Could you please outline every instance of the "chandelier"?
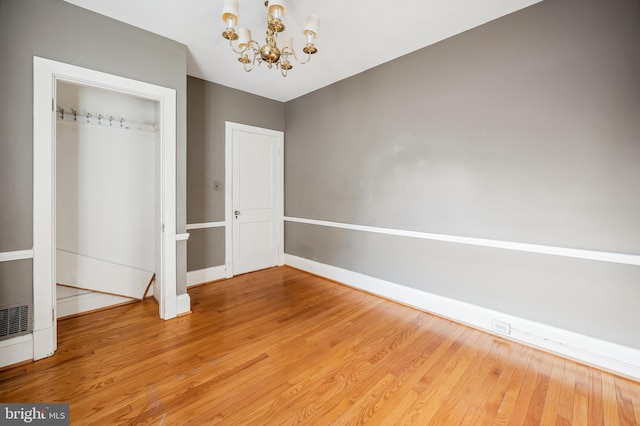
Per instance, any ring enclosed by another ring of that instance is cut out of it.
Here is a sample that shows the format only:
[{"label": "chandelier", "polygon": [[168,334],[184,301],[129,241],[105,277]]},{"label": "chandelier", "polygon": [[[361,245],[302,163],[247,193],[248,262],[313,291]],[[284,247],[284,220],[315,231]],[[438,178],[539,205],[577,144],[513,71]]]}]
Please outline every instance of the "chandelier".
[{"label": "chandelier", "polygon": [[303,32],[307,39],[307,43],[302,50],[308,56],[302,60],[299,60],[293,48],[293,40],[291,36],[282,35],[282,42],[278,45],[278,36],[286,29],[282,19],[286,10],[285,0],[267,0],[263,3],[267,8],[267,22],[266,39],[263,45],[252,39],[251,32],[248,28],[235,28],[239,20],[239,9],[238,0],[224,0],[222,19],[227,24],[227,28],[221,35],[228,40],[233,51],[239,55],[238,61],[242,63],[246,72],[252,71],[257,60],[259,66],[263,62],[267,63],[268,68],[276,67],[280,69],[284,78],[293,67],[289,58],[292,57],[298,64],[306,64],[317,51],[313,43],[318,31],[320,19],[317,15],[310,15],[304,28]]}]

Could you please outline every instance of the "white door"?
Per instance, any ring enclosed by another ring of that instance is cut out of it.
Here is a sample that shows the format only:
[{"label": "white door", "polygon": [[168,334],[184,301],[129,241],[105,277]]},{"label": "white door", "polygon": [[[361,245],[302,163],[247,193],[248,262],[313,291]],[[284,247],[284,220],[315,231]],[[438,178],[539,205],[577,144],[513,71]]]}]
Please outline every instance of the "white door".
[{"label": "white door", "polygon": [[283,133],[276,131],[228,123],[231,127],[232,157],[232,209],[231,213],[232,227],[233,275],[266,268],[282,264],[283,212],[282,194],[283,190],[282,169]]}]

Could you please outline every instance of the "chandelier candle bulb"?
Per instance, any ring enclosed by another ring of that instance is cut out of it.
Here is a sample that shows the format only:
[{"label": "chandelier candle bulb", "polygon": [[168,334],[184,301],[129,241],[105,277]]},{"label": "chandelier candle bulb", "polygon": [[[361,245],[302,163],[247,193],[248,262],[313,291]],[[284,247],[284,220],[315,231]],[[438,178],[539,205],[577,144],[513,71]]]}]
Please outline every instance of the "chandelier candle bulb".
[{"label": "chandelier candle bulb", "polygon": [[308,39],[310,43],[314,37],[315,38],[318,32],[319,28],[320,20],[319,16],[315,15],[309,15],[307,22],[304,28],[304,34],[312,37]]},{"label": "chandelier candle bulb", "polygon": [[293,40],[292,36],[286,35],[288,36],[284,36],[283,39],[282,50],[287,49],[293,51]]},{"label": "chandelier candle bulb", "polygon": [[285,15],[286,7],[286,5],[285,0],[270,0],[268,3],[268,12],[272,15],[274,19],[277,19]]},{"label": "chandelier candle bulb", "polygon": [[233,26],[237,25],[239,18],[239,7],[238,0],[224,0],[222,15],[222,21],[228,24],[228,28],[232,28]]},{"label": "chandelier candle bulb", "polygon": [[238,28],[237,32],[239,37],[238,42],[238,48],[242,50],[245,50],[249,44],[251,40],[252,35],[250,30],[246,28]]}]

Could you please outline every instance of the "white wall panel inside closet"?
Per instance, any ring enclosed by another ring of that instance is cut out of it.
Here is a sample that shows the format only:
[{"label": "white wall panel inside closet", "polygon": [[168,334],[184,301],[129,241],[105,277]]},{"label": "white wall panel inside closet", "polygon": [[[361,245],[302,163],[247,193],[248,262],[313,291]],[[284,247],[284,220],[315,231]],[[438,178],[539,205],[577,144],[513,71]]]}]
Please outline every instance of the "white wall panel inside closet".
[{"label": "white wall panel inside closet", "polygon": [[57,87],[56,140],[57,157],[56,194],[57,283],[82,289],[58,291],[58,317],[102,307],[95,297],[88,298],[87,290],[119,296],[104,297],[104,303],[112,304],[142,298],[153,274],[157,269],[155,247],[160,222],[157,213],[157,167],[156,102],[101,89],[59,82]]}]

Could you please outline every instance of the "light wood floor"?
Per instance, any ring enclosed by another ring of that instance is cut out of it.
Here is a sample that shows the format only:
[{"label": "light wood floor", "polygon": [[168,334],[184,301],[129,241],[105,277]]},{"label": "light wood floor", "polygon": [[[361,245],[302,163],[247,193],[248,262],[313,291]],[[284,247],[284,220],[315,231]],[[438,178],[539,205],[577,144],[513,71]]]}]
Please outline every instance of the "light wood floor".
[{"label": "light wood floor", "polygon": [[640,384],[435,317],[284,266],[190,289],[193,313],[167,322],[158,319],[156,303],[151,300],[59,321],[59,347],[55,357],[0,371],[0,402],[70,402],[72,424],[128,424],[171,425],[194,424],[275,425],[284,424],[327,425],[332,424],[415,425],[556,425],[640,425]]}]

